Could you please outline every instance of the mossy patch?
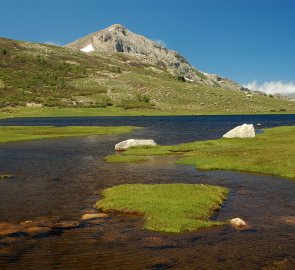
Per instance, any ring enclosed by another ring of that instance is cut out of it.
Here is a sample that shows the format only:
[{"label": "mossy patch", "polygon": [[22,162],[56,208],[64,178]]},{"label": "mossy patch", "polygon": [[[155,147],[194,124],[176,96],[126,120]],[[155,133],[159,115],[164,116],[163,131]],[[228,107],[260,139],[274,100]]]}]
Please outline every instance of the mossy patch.
[{"label": "mossy patch", "polygon": [[102,194],[104,198],[96,203],[96,207],[100,210],[106,212],[116,212],[143,215],[145,220],[145,228],[152,231],[171,232],[177,233],[196,230],[224,224],[225,222],[210,221],[210,218],[214,211],[219,210],[229,191],[227,188],[215,186],[199,184],[125,184],[105,189]]},{"label": "mossy patch", "polygon": [[96,126],[68,126],[64,127],[42,126],[0,126],[0,143],[9,142],[29,140],[38,139],[55,138],[60,137],[85,136],[90,135],[99,135],[118,134],[125,133],[133,131],[137,127],[125,126],[112,127]]}]

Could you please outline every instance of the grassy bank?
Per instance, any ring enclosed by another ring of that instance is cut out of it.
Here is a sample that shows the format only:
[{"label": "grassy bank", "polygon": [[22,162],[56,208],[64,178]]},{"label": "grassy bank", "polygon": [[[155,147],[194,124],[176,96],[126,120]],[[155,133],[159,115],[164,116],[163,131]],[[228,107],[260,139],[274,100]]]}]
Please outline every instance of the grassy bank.
[{"label": "grassy bank", "polygon": [[134,156],[141,156],[175,154],[181,154],[185,155],[177,163],[190,164],[195,166],[200,169],[216,169],[233,170],[259,173],[295,178],[295,126],[290,126],[286,127],[278,127],[264,130],[263,134],[259,134],[255,138],[247,139],[229,139],[223,138],[215,140],[205,141],[200,141],[171,146],[142,147],[130,149],[124,152],[123,155]]},{"label": "grassy bank", "polygon": [[29,108],[21,107],[11,108],[8,110],[0,111],[0,119],[11,118],[34,117],[85,117],[90,116],[88,117],[95,116],[154,116],[177,115],[189,114],[191,113],[176,114],[178,113],[159,111],[161,110],[145,109],[147,110],[141,109],[125,110],[121,108],[117,107],[110,107],[104,108],[57,108],[53,107],[51,108],[47,107],[39,108]]},{"label": "grassy bank", "polygon": [[[227,115],[250,114],[262,114],[264,113],[242,112],[227,112],[219,111],[205,112],[179,110],[169,111],[165,111],[154,109],[135,109],[125,110],[121,108],[117,107],[110,106],[105,108],[64,108],[50,107],[34,108],[18,107],[7,109],[3,109],[0,113],[0,119],[11,118],[36,117],[80,117],[103,116],[161,116],[194,115]],[[266,112],[266,114],[283,114],[290,113],[292,112]]]},{"label": "grassy bank", "polygon": [[104,198],[96,203],[96,207],[101,210],[107,212],[116,212],[143,215],[145,219],[145,228],[152,231],[173,232],[182,232],[196,230],[202,228],[206,228],[223,224],[222,222],[218,222],[210,221],[209,219],[213,212],[219,209],[228,192],[227,188],[198,184],[153,184],[149,185],[139,184],[126,184],[122,185],[116,186],[104,190],[103,193]]},{"label": "grassy bank", "polygon": [[133,131],[136,127],[125,126],[115,127],[91,126],[70,126],[64,127],[42,126],[0,126],[0,143],[9,142],[29,140],[38,139],[55,138],[60,137],[83,136],[90,135],[99,135],[118,134],[125,133]]}]

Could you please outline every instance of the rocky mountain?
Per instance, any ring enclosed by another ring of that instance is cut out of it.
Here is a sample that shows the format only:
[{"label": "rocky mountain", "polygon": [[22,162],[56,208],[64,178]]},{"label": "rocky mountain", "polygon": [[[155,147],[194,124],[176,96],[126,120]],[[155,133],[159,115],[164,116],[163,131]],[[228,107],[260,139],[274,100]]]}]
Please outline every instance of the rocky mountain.
[{"label": "rocky mountain", "polygon": [[288,94],[286,95],[289,100],[295,101],[295,93],[290,93],[292,94]]},{"label": "rocky mountain", "polygon": [[249,90],[230,80],[214,74],[210,74],[202,72],[196,69],[182,56],[176,52],[166,48],[160,44],[145,37],[132,32],[125,27],[119,24],[114,24],[107,28],[97,32],[90,34],[75,41],[65,46],[67,47],[77,49],[89,53],[94,51],[119,52],[139,57],[142,60],[148,61],[154,64],[165,66],[171,74],[187,81],[217,87],[234,90]]}]

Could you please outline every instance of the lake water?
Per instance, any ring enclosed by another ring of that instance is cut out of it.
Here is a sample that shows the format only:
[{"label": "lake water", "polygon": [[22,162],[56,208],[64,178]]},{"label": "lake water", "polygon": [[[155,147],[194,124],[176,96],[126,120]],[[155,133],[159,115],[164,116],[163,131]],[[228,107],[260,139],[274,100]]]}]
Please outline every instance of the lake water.
[{"label": "lake water", "polygon": [[220,220],[241,217],[251,226],[245,230],[236,230],[229,226],[225,226],[183,234],[174,234],[150,232],[143,229],[143,218],[134,216],[114,215],[99,220],[94,224],[86,223],[73,229],[53,231],[32,236],[23,234],[0,238],[0,269],[157,269],[295,269],[295,181],[284,178],[254,174],[223,171],[207,171],[199,170],[191,166],[174,164],[178,156],[155,157],[145,163],[131,164],[107,164],[102,159],[107,155],[113,153],[114,144],[128,138],[153,138],[160,144],[165,145],[191,141],[218,138],[231,128],[244,123],[253,123],[257,129],[285,125],[295,125],[295,115],[245,115],[241,116],[123,117],[37,118],[0,120],[0,125],[101,125],[108,126],[129,125],[145,127],[131,134],[40,140],[0,144],[0,172],[14,174],[13,178],[0,181],[0,221],[15,224],[28,220],[41,220],[45,219],[79,221],[82,214],[89,210],[100,197],[100,193],[103,188],[124,183],[205,183],[225,186],[231,189],[229,197],[219,212],[214,218]]}]

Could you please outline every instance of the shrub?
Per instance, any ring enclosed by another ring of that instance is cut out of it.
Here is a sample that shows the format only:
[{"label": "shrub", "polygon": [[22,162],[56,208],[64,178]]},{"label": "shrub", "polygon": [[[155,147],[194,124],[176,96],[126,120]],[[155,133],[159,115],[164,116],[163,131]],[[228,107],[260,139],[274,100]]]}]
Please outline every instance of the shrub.
[{"label": "shrub", "polygon": [[148,96],[144,95],[137,95],[135,98],[131,99],[124,99],[117,105],[125,109],[144,108],[149,108],[153,106],[153,104],[151,104],[150,99]]}]

